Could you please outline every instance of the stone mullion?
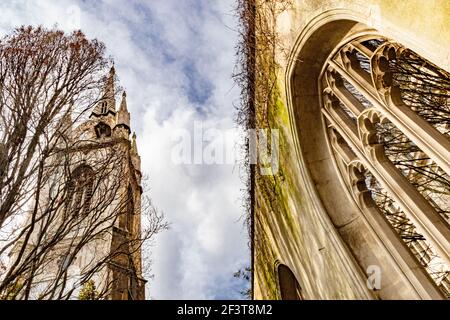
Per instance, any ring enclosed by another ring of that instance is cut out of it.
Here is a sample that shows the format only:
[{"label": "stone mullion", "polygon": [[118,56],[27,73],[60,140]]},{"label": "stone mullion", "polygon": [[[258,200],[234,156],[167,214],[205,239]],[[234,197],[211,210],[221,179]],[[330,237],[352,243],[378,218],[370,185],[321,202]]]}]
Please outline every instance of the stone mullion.
[{"label": "stone mullion", "polygon": [[356,149],[361,152],[363,146],[360,142],[357,128],[355,124],[351,120],[349,116],[341,109],[339,107],[328,105],[328,107],[323,108],[322,112],[332,125],[337,131],[347,142],[351,146],[351,150]]},{"label": "stone mullion", "polygon": [[[392,257],[393,261],[402,271],[416,290],[421,298],[426,299],[443,299],[440,291],[435,287],[426,274],[424,269],[406,246],[375,204],[369,193],[359,189],[363,185],[360,183],[352,183],[352,175],[347,175],[345,181],[350,184],[355,199],[362,209],[363,214],[371,226],[376,232],[377,236],[386,248]],[[366,159],[360,145],[356,147],[355,137],[349,139],[349,136],[354,136],[353,130],[345,126],[338,125],[344,121],[340,117],[334,118],[340,113],[326,112],[329,110],[323,110],[324,114],[330,122],[332,127],[342,136],[338,137],[336,133],[331,134],[331,145],[339,157],[350,167],[354,162],[366,163],[366,167],[371,167],[369,162]],[[379,175],[374,168],[369,169],[375,177]],[[353,144],[353,148],[348,147]]]},{"label": "stone mullion", "polygon": [[374,52],[359,42],[356,42],[352,43],[352,46],[362,54],[369,59],[373,56]]},{"label": "stone mullion", "polygon": [[380,182],[393,196],[393,198],[397,201],[408,216],[408,217],[433,245],[442,257],[450,266],[450,248],[448,244],[450,243],[450,231],[446,223],[429,203],[417,190],[415,187],[410,184],[390,160],[382,163],[375,163],[374,166],[383,178]]},{"label": "stone mullion", "polygon": [[392,75],[389,64],[390,60],[399,58],[403,53],[404,49],[397,45],[390,43],[386,43],[378,48],[371,60],[372,70],[372,75],[374,86],[377,90],[378,98],[384,102],[383,106],[384,112],[391,122],[398,128],[425,153],[435,161],[437,165],[450,175],[450,140],[441,133],[404,103],[401,97],[400,88],[393,86]]},{"label": "stone mullion", "polygon": [[[387,190],[394,195],[403,194],[402,198],[397,197],[397,201],[401,204],[404,211],[410,215],[410,219],[415,222],[418,228],[429,240],[434,245],[441,256],[450,264],[450,231],[447,224],[431,205],[407,179],[402,174],[389,159],[385,159],[384,150],[378,149],[380,154],[373,154],[372,160],[374,165],[382,178],[378,178],[380,182],[383,181]],[[355,77],[351,67],[347,70],[336,62],[330,61],[331,67],[343,77],[361,93],[370,103],[403,132],[405,127],[402,121],[388,108],[375,97],[376,92],[372,84],[365,83],[362,77]],[[403,111],[406,113],[413,113],[410,109],[405,106],[408,109]],[[358,145],[353,142],[349,145]],[[410,139],[412,137],[407,135]],[[439,136],[443,137],[438,133]]]},{"label": "stone mullion", "polygon": [[338,155],[345,164],[347,166],[353,161],[356,159],[356,155],[354,153],[350,148],[343,140],[343,138],[339,135],[335,133],[334,128],[330,128],[329,131],[329,135],[331,139],[331,145],[336,154]]},{"label": "stone mullion", "polygon": [[[331,147],[333,151],[338,169],[342,173],[347,172],[347,168],[350,163],[356,159],[356,155],[354,153],[339,134],[336,131],[332,125],[328,125],[328,134]],[[340,176],[344,181],[345,185],[350,185],[349,178],[347,174],[341,174]]]},{"label": "stone mullion", "polygon": [[450,141],[438,131],[434,128],[425,120],[419,116],[407,106],[393,103],[390,98],[388,104],[390,106],[388,114],[390,121],[396,126],[412,141],[431,158],[435,161],[437,165],[443,169],[446,173],[450,175]]},{"label": "stone mullion", "polygon": [[378,239],[390,254],[393,264],[398,266],[402,272],[417,292],[421,299],[442,299],[443,297],[440,291],[428,277],[423,267],[415,257],[411,251],[401,239],[391,224],[380,210],[368,190],[365,181],[365,177],[361,169],[365,167],[359,160],[354,160],[348,167],[348,174],[352,193],[366,219],[377,235]]},{"label": "stone mullion", "polygon": [[[364,179],[355,179],[355,176],[351,174],[351,168],[356,163],[366,163],[365,167],[370,168],[370,164],[366,159],[360,145],[356,146],[357,142],[350,138],[348,134],[353,135],[351,129],[339,125],[343,119],[335,119],[336,113],[333,116],[332,108],[322,109],[323,113],[329,121],[332,128],[337,131],[340,137],[335,133],[331,134],[331,144],[336,153],[347,165],[346,167],[348,171],[344,178],[349,185],[352,194],[361,209],[363,216],[374,231],[374,235],[386,249],[389,253],[389,257],[395,267],[400,269],[409,282],[414,288],[420,298],[427,299],[443,299],[440,293],[427,276],[425,271],[399,237],[391,225],[377,207],[365,185]],[[370,172],[377,172],[372,167]]]},{"label": "stone mullion", "polygon": [[334,126],[339,133],[351,148],[361,162],[368,168],[381,184],[392,196],[401,207],[411,221],[415,224],[417,228],[433,245],[443,259],[450,265],[449,245],[450,241],[450,231],[446,223],[429,203],[408,181],[389,159],[381,161],[374,159],[368,160],[366,154],[360,144],[348,135],[349,131],[339,126],[339,122],[334,120],[330,113],[324,112],[325,115]]},{"label": "stone mullion", "polygon": [[338,133],[349,147],[354,154],[364,165],[367,168],[380,180],[380,176],[372,165],[367,159],[364,152],[363,146],[357,134],[355,134],[354,124],[349,125],[348,123],[343,125],[346,122],[342,118],[345,112],[339,113],[335,111],[326,109],[322,109],[322,112],[326,118],[327,118],[331,125]]},{"label": "stone mullion", "polygon": [[337,79],[335,74],[330,70],[330,72],[327,72],[325,76],[330,90],[356,117],[360,115],[359,114],[365,110],[365,106],[345,88],[342,82]]},{"label": "stone mullion", "polygon": [[375,171],[370,170],[381,184],[392,196],[401,207],[410,220],[414,223],[416,227],[428,240],[433,246],[442,258],[450,265],[450,230],[448,225],[434,208],[408,180],[394,164],[385,156],[384,146],[378,143],[376,136],[375,123],[380,121],[378,112],[374,109],[369,109],[358,117],[358,126],[365,156],[370,164],[368,168],[373,167]]},{"label": "stone mullion", "polygon": [[[388,192],[393,195],[394,199],[399,203],[408,217],[433,245],[445,261],[450,265],[450,249],[448,244],[450,243],[450,230],[445,222],[432,206],[385,155],[382,145],[373,146],[373,142],[374,132],[366,132],[366,135],[362,134],[357,134],[355,126],[337,103],[326,95],[322,112],[331,124],[342,137],[360,160],[369,169]],[[360,131],[363,124],[368,125],[365,121],[368,114],[372,114],[376,113],[376,109],[370,109],[359,116],[359,123]]]},{"label": "stone mullion", "polygon": [[330,61],[330,66],[349,82],[353,86],[376,108],[381,112],[412,141],[423,151],[435,161],[446,173],[450,175],[450,141],[434,128],[425,120],[419,116],[401,101],[398,94],[389,94],[386,98],[386,105],[377,98],[378,94],[372,83],[369,83],[355,71],[351,68],[346,69],[338,63],[334,61]]},{"label": "stone mullion", "polygon": [[[325,101],[322,111],[327,118],[364,164],[376,177],[387,191],[391,193],[417,227],[428,239],[446,262],[450,265],[450,230],[445,222],[432,206],[402,174],[394,164],[386,157],[382,146],[367,148],[375,141],[369,141],[375,137],[372,133],[369,140],[364,143],[364,137],[355,135],[354,125],[345,115],[343,110],[338,108],[338,104]],[[403,125],[392,114],[376,97],[377,92],[371,83],[366,82],[365,77],[357,75],[356,71],[347,65],[347,69],[335,61],[329,61],[328,75],[333,72],[337,72],[344,78],[374,106],[371,111],[377,110],[402,130]],[[366,111],[359,115],[359,127],[365,123]],[[336,81],[331,81],[330,86],[336,85]]]},{"label": "stone mullion", "polygon": [[334,60],[330,60],[329,63],[330,67],[340,74],[344,78],[357,90],[363,95],[364,95],[369,102],[373,105],[380,104],[380,102],[378,99],[376,89],[374,88],[371,79],[369,81],[370,75],[361,69],[352,68],[350,64],[346,64],[345,67],[342,62]]}]

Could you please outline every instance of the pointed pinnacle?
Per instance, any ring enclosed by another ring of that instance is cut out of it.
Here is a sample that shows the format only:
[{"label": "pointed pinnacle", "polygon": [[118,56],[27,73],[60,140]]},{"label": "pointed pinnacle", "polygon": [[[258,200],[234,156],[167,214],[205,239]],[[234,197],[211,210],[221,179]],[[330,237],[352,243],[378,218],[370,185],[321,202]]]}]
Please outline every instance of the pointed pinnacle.
[{"label": "pointed pinnacle", "polygon": [[136,152],[137,154],[137,147],[136,138],[136,134],[137,133],[133,132],[132,139],[132,151]]},{"label": "pointed pinnacle", "polygon": [[121,104],[119,110],[120,111],[128,111],[127,109],[126,92],[124,91],[122,95],[122,99]]}]

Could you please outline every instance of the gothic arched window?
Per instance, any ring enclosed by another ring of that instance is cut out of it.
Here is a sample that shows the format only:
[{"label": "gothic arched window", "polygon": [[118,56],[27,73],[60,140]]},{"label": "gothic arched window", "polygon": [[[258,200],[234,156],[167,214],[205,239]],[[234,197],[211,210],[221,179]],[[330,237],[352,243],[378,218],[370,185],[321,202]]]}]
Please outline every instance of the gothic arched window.
[{"label": "gothic arched window", "polygon": [[66,206],[66,212],[69,212],[72,216],[87,215],[89,212],[93,194],[94,172],[91,167],[85,165],[81,165],[74,169],[69,180],[67,189]]},{"label": "gothic arched window", "polygon": [[450,147],[450,74],[399,44],[380,37],[355,38],[338,48],[327,60],[322,70],[319,82],[324,120],[327,128],[329,141],[344,184],[362,211],[380,221],[379,217],[388,223],[443,294],[450,298]]},{"label": "gothic arched window", "polygon": [[101,104],[101,114],[106,114],[108,110],[107,106],[107,102],[106,101],[102,101]]},{"label": "gothic arched window", "polygon": [[281,264],[277,266],[277,270],[279,285],[280,295],[282,300],[303,300],[301,293],[301,288],[294,274],[286,265]]}]

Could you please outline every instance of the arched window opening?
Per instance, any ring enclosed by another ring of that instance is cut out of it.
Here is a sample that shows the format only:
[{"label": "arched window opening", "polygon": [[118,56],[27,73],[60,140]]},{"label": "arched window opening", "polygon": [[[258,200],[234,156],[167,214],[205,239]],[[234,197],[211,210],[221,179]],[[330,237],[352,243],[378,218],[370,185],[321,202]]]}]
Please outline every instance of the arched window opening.
[{"label": "arched window opening", "polygon": [[280,264],[277,269],[280,292],[281,300],[303,300],[301,292],[301,288],[294,274],[286,265]]},{"label": "arched window opening", "polygon": [[97,138],[111,137],[111,130],[110,126],[102,122],[100,122],[95,126],[95,130]]},{"label": "arched window opening", "polygon": [[66,204],[66,212],[69,212],[72,216],[87,215],[90,209],[93,193],[94,172],[90,166],[84,165],[80,165],[73,171],[70,179],[68,183],[67,191]]},{"label": "arched window opening", "polygon": [[398,44],[380,38],[366,39],[351,40],[328,58],[319,81],[324,121],[328,127],[328,138],[345,186],[353,196],[362,210],[368,210],[372,214],[382,214],[444,295],[450,298],[450,254],[448,250],[450,215],[450,85],[450,74],[433,65],[410,50]]}]

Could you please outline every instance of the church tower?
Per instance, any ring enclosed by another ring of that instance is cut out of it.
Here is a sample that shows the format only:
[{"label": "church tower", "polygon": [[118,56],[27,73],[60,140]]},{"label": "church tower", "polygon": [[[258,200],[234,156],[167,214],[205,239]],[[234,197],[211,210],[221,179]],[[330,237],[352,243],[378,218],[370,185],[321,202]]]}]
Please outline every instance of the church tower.
[{"label": "church tower", "polygon": [[120,167],[124,171],[119,174],[116,180],[119,184],[118,193],[121,199],[115,199],[111,205],[117,200],[124,205],[119,208],[115,207],[113,211],[117,210],[118,217],[112,227],[110,249],[111,258],[108,264],[109,280],[111,284],[109,298],[115,300],[140,300],[145,298],[145,281],[142,277],[141,252],[139,241],[141,232],[140,219],[142,189],[141,184],[141,178],[140,157],[138,153],[135,132],[131,137],[130,114],[127,107],[126,92],[123,91],[119,108],[116,111],[115,86],[115,70],[114,65],[110,70],[102,98],[91,113],[90,118],[83,126],[82,131],[90,133],[91,137],[98,140],[108,148],[120,148],[119,154],[122,162]]},{"label": "church tower", "polygon": [[[87,119],[74,128],[73,115],[70,111],[61,121],[61,134],[57,143],[59,150],[49,161],[49,165],[52,169],[41,195],[36,201],[38,209],[37,217],[28,218],[38,220],[25,251],[19,252],[23,247],[20,240],[11,253],[11,261],[19,261],[34,255],[39,262],[37,270],[30,270],[34,278],[29,299],[90,299],[141,300],[145,299],[145,280],[142,276],[141,247],[142,243],[141,228],[141,197],[142,193],[140,159],[137,148],[136,135],[131,133],[130,118],[125,90],[122,94],[120,105],[116,108],[115,70],[114,65],[110,70],[102,95]],[[52,248],[42,253],[46,245]]]}]

